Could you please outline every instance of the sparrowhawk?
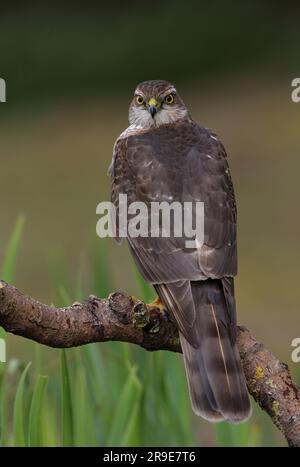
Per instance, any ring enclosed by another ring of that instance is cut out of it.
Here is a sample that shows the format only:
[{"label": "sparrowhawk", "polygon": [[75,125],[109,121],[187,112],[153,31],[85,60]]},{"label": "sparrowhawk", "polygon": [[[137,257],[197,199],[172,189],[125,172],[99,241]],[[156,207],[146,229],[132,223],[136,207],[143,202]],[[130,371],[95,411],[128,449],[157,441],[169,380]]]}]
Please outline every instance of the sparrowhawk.
[{"label": "sparrowhawk", "polygon": [[224,147],[215,134],[207,128],[199,126],[191,117],[183,101],[172,84],[162,80],[151,80],[138,84],[129,108],[129,126],[116,141],[109,171],[112,178],[112,201],[118,213],[119,194],[127,194],[128,202],[143,201],[148,207],[153,202],[175,202],[200,201],[204,203],[204,242],[187,249],[184,236],[127,236],[129,246],[138,267],[145,280],[152,284],[164,306],[174,318],[178,327],[192,406],[195,413],[210,421],[222,421],[241,422],[250,416],[251,408],[244,376],[236,344],[236,314],[234,292],[234,277],[237,271],[236,208],[234,192]]}]

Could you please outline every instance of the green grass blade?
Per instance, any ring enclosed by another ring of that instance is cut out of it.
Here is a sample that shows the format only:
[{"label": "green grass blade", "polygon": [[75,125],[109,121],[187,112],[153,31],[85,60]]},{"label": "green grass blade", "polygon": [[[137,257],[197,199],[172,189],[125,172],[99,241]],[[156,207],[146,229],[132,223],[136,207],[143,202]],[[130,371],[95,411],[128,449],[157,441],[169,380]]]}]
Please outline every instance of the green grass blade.
[{"label": "green grass blade", "polygon": [[4,257],[3,265],[1,271],[1,278],[8,282],[12,282],[14,275],[14,271],[18,252],[25,222],[25,218],[21,214],[17,220],[10,239],[9,244],[6,250],[6,253]]},{"label": "green grass blade", "polygon": [[116,408],[115,408],[110,432],[106,442],[108,446],[120,446],[139,445],[139,431],[137,428],[137,422],[138,408],[141,401],[142,387],[140,382],[136,374],[136,367],[134,366],[130,369],[129,374],[119,398]]},{"label": "green grass blade", "polygon": [[141,426],[142,422],[141,405],[141,391],[139,391],[137,395],[136,400],[132,408],[129,421],[121,439],[120,440],[120,446],[130,447],[137,446],[141,445]]},{"label": "green grass blade", "polygon": [[[92,401],[89,395],[87,384],[87,379],[86,370],[80,363],[77,365],[76,384],[74,391],[74,396],[73,400],[75,409],[74,414],[74,446],[98,446],[97,432],[95,428],[97,418],[97,414],[95,412]],[[81,348],[76,350],[80,352]]]},{"label": "green grass blade", "polygon": [[6,390],[7,392],[6,384],[5,371],[4,369],[0,367],[0,446],[2,447],[7,446],[8,423],[8,416],[7,403]]},{"label": "green grass blade", "polygon": [[[9,244],[8,244],[4,258],[2,268],[0,271],[0,279],[2,279],[9,283],[13,281],[14,275],[14,271],[22,234],[25,222],[24,216],[20,215],[17,220],[10,238]],[[0,338],[5,338],[6,332],[1,327],[0,332]]]},{"label": "green grass blade", "polygon": [[[193,434],[192,423],[192,414],[186,379],[184,372],[183,364],[179,355],[175,355],[165,351],[162,355],[164,364],[163,369],[163,373],[161,376],[165,385],[165,401],[160,401],[161,407],[166,407],[170,415],[166,415],[171,424],[170,429],[174,433],[173,440],[179,444],[183,444],[186,446],[194,446],[198,444]],[[174,387],[174,382],[176,382],[176,390]],[[163,393],[162,389],[159,393]],[[177,428],[172,428],[172,426]]]},{"label": "green grass blade", "polygon": [[219,423],[215,425],[214,429],[216,434],[217,446],[224,447],[255,447],[260,445],[260,432],[258,428],[253,422],[249,421],[248,422],[237,425],[230,424],[226,422]]},{"label": "green grass blade", "polygon": [[42,415],[42,409],[43,401],[48,380],[48,377],[39,375],[35,386],[30,407],[29,420],[29,427],[28,446],[42,446],[42,434],[44,421]]},{"label": "green grass blade", "polygon": [[59,437],[57,424],[58,412],[56,409],[56,405],[52,397],[48,397],[51,393],[50,389],[51,388],[47,387],[47,391],[45,391],[42,417],[47,422],[43,424],[42,443],[42,447],[55,447],[59,446]]},{"label": "green grass blade", "polygon": [[62,446],[73,446],[73,413],[72,406],[71,389],[69,371],[66,355],[66,351],[63,349],[60,356],[61,378],[61,418],[62,440]]},{"label": "green grass blade", "polygon": [[31,362],[29,362],[25,368],[20,378],[16,393],[15,401],[14,405],[13,426],[13,442],[14,446],[22,447],[26,446],[26,441],[24,425],[24,416],[25,412],[24,401],[24,394],[25,382],[26,378]]}]

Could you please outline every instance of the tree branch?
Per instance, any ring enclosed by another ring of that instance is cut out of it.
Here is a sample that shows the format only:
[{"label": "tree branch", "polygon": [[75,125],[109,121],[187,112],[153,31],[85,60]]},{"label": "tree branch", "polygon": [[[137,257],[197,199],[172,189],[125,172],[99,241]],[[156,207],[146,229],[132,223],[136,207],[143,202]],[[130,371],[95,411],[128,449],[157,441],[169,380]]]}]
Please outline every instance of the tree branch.
[{"label": "tree branch", "polygon": [[[27,338],[48,346],[65,348],[78,346],[93,342],[122,341],[136,344],[147,350],[167,350],[175,352],[181,352],[177,328],[168,313],[150,305],[146,305],[141,301],[134,300],[122,293],[113,293],[107,300],[91,296],[83,303],[74,303],[71,307],[61,308],[44,305],[23,294],[14,287],[0,280],[0,325],[7,331]],[[287,366],[275,357],[254,338],[246,328],[239,327],[237,342],[246,378],[249,392],[260,406],[271,418],[274,424],[282,431],[288,442],[289,446],[300,446],[300,389],[293,383]]]}]

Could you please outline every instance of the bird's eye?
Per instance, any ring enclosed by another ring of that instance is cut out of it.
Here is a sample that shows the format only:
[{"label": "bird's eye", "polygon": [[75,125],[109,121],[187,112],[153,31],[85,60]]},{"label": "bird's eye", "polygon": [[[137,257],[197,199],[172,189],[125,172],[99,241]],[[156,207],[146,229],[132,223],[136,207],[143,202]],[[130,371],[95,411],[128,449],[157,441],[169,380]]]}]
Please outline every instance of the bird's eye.
[{"label": "bird's eye", "polygon": [[144,100],[142,96],[138,95],[137,97],[136,95],[136,102],[138,105],[142,105],[144,102]]},{"label": "bird's eye", "polygon": [[165,97],[165,102],[170,105],[171,104],[174,102],[174,98],[173,94],[170,94]]}]

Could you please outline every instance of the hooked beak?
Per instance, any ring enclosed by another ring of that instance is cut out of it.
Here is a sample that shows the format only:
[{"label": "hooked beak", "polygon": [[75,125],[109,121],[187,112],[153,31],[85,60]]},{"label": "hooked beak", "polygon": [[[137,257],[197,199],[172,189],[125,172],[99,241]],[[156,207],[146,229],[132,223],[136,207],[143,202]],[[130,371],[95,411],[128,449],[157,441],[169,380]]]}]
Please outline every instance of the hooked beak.
[{"label": "hooked beak", "polygon": [[158,109],[157,110],[158,104],[159,103],[155,100],[157,99],[151,98],[148,103],[149,105],[149,111],[153,119],[156,114]]},{"label": "hooked beak", "polygon": [[154,117],[157,112],[157,108],[154,106],[150,106],[149,109],[150,115],[151,113],[152,118],[154,118]]}]

